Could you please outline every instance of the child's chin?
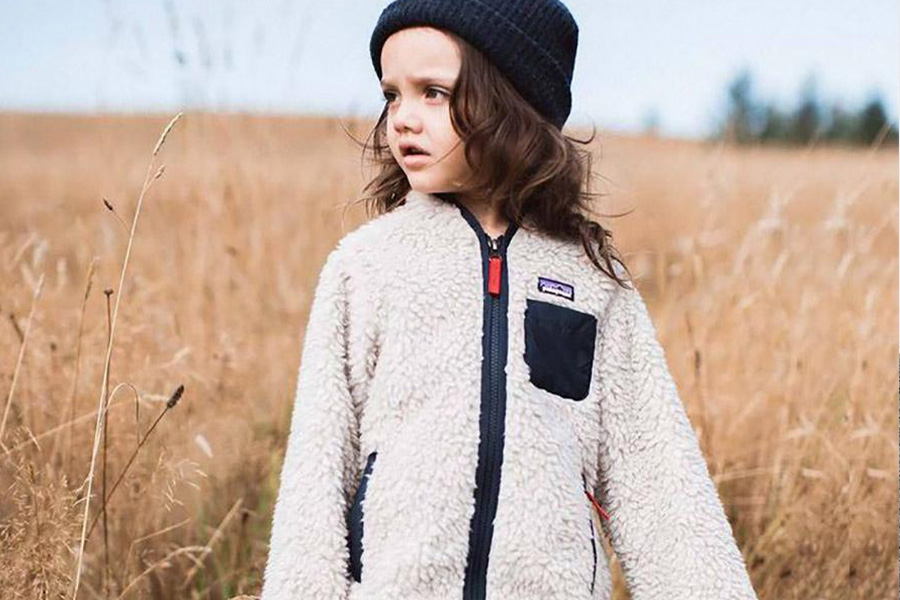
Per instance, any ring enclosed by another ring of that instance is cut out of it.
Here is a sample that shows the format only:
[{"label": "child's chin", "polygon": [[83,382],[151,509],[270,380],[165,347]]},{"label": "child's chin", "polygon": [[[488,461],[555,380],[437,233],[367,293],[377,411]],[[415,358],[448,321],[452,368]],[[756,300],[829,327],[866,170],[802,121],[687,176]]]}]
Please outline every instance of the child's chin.
[{"label": "child's chin", "polygon": [[451,186],[437,182],[432,181],[430,178],[421,176],[414,173],[412,173],[407,175],[411,190],[423,193],[432,194],[448,192],[452,191]]}]

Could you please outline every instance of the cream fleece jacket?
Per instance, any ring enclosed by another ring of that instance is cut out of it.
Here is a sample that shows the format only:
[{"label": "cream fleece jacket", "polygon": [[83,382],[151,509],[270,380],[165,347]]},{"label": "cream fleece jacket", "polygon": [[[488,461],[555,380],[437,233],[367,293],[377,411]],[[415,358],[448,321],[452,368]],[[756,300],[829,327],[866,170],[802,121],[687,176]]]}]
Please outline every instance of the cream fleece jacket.
[{"label": "cream fleece jacket", "polygon": [[274,516],[261,600],[582,600],[611,598],[611,573],[599,531],[605,535],[621,564],[633,600],[750,600],[756,597],[717,492],[673,380],[645,304],[637,290],[624,290],[592,265],[577,242],[558,241],[512,224],[503,236],[491,241],[467,208],[449,196],[410,192],[402,205],[346,234],[329,254],[320,273],[305,334],[289,435]]}]

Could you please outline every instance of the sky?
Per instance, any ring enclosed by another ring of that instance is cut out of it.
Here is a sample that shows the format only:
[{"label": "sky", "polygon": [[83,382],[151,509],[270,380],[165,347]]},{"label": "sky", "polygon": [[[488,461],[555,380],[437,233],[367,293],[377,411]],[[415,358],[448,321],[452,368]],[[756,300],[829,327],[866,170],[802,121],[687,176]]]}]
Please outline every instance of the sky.
[{"label": "sky", "polygon": [[[172,112],[185,109],[361,116],[377,117],[384,100],[368,53],[368,39],[386,0],[263,0],[248,1],[219,0],[0,0],[0,110],[87,112]],[[877,93],[885,102],[889,117],[896,123],[900,109],[900,4],[895,0],[867,0],[857,3],[834,0],[681,0],[564,0],[580,26],[579,42],[572,85],[573,105],[568,125],[597,125],[598,129],[640,131],[653,115],[662,134],[695,138],[709,133],[724,113],[727,86],[742,68],[751,71],[755,97],[793,107],[811,77],[826,104],[839,101],[852,110]]]}]

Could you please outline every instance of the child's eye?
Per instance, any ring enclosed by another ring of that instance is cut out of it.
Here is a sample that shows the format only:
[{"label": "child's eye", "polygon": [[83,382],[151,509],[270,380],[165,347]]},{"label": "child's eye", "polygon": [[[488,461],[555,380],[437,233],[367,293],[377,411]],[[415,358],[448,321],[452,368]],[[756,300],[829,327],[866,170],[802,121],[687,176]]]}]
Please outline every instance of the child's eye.
[{"label": "child's eye", "polygon": [[[431,87],[426,89],[426,95],[432,92],[439,94],[437,95],[449,96],[449,94],[439,88]],[[384,91],[382,95],[384,99],[389,104],[393,99],[395,95],[393,92],[388,91]]]},{"label": "child's eye", "polygon": [[437,92],[438,94],[446,96],[447,94],[442,90],[438,88],[431,87],[426,90],[426,93],[431,92]]}]

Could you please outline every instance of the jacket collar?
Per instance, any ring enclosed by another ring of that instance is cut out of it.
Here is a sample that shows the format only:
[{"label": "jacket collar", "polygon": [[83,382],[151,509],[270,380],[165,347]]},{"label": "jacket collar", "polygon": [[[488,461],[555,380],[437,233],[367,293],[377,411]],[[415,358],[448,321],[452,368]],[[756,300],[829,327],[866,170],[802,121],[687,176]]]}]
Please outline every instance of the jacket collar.
[{"label": "jacket collar", "polygon": [[[410,190],[407,194],[405,201],[409,206],[421,206],[430,208],[436,211],[457,212],[477,234],[480,241],[486,241],[488,236],[474,214],[463,204],[457,201],[456,196],[452,193],[427,193],[414,190]],[[510,222],[506,230],[502,236],[504,245],[508,245],[519,227],[516,223]]]}]

